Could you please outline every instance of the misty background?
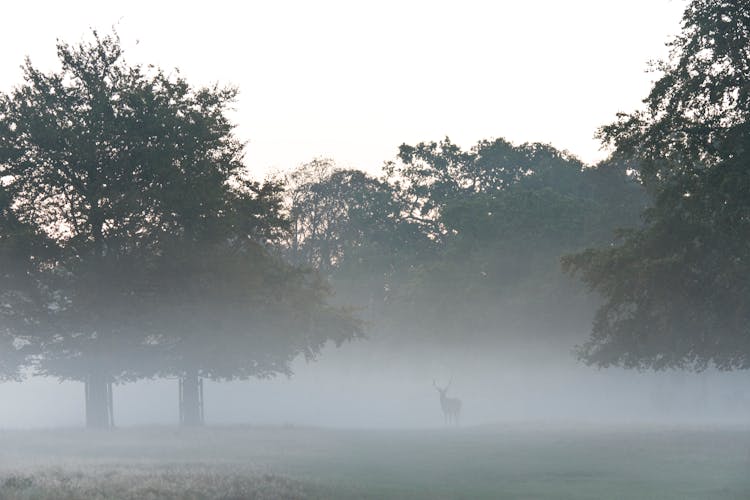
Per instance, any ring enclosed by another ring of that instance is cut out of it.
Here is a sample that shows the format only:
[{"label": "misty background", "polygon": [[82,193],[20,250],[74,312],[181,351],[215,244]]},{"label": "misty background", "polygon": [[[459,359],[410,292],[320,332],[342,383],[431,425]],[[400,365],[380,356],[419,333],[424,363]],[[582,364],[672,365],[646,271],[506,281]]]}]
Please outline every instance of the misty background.
[{"label": "misty background", "polygon": [[[745,372],[709,372],[699,374],[676,371],[661,373],[640,373],[618,369],[598,370],[580,365],[572,356],[553,356],[540,360],[538,352],[464,353],[430,351],[435,361],[422,364],[381,350],[369,340],[324,350],[318,363],[295,362],[294,377],[221,383],[205,382],[206,424],[235,424],[394,428],[444,426],[438,398],[431,384],[434,377],[443,385],[453,376],[451,394],[463,400],[462,424],[473,425],[527,421],[586,423],[745,423],[750,415],[750,393]],[[35,377],[23,383],[0,384],[0,396],[14,403],[4,407],[2,428],[79,427],[84,421],[82,384]],[[119,385],[114,388],[115,424],[122,426],[157,424],[172,425],[177,421],[177,380],[151,380]]]}]

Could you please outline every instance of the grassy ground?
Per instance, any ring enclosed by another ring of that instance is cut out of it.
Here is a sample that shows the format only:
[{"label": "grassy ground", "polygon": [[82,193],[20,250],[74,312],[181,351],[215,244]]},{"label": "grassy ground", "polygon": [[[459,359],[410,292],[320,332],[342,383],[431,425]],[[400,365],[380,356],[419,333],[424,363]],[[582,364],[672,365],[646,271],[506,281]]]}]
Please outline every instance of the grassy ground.
[{"label": "grassy ground", "polygon": [[750,429],[734,427],[610,427],[509,425],[493,427],[413,431],[401,430],[326,430],[322,429],[230,427],[183,430],[171,428],[122,429],[110,432],[61,431],[17,431],[0,433],[0,499],[39,499],[116,498],[120,499],[369,498],[425,498],[592,499],[750,499]]}]

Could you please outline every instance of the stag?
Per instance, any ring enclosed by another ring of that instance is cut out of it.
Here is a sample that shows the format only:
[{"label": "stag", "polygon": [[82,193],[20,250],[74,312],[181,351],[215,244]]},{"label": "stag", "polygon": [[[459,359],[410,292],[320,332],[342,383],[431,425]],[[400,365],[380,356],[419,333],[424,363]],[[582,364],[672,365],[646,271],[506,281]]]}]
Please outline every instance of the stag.
[{"label": "stag", "polygon": [[456,398],[451,398],[447,397],[447,391],[451,384],[452,380],[443,388],[439,387],[433,379],[433,385],[439,393],[441,406],[444,416],[446,424],[452,423],[458,425],[461,408],[461,400]]}]

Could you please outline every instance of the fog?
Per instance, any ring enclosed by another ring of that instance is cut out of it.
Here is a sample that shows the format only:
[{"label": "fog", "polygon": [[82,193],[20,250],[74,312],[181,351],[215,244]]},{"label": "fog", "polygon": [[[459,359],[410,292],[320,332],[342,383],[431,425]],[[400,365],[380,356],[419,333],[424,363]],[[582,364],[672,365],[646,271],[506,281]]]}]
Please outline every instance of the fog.
[{"label": "fog", "polygon": [[[208,425],[312,426],[358,428],[432,428],[445,426],[437,393],[431,383],[445,385],[452,380],[448,395],[462,400],[461,426],[525,422],[599,424],[657,423],[747,423],[750,418],[750,385],[745,372],[717,372],[689,373],[680,371],[642,372],[618,369],[600,370],[580,365],[570,352],[540,354],[540,346],[503,352],[503,347],[471,353],[430,348],[415,352],[388,353],[376,340],[366,340],[338,347],[328,346],[316,362],[294,361],[292,377],[279,376],[272,379],[205,383],[205,418]],[[0,385],[0,398],[6,402],[0,415],[0,429],[76,427],[84,426],[84,384],[34,376],[23,383],[8,382]],[[178,422],[177,379],[156,379],[114,385],[115,426],[173,425]]]}]

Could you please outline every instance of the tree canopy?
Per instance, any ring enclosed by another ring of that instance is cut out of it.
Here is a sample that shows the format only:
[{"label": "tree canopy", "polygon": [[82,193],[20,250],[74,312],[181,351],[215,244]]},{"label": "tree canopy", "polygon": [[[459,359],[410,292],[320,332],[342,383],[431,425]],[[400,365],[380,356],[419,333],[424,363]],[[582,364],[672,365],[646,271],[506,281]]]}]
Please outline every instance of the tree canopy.
[{"label": "tree canopy", "polygon": [[380,308],[396,286],[395,282],[407,276],[410,269],[419,261],[427,258],[434,246],[419,224],[405,216],[406,208],[394,187],[383,179],[378,179],[358,170],[338,168],[331,160],[315,159],[294,171],[287,176],[288,204],[291,226],[284,253],[294,263],[317,269],[331,280],[338,294],[349,302],[373,312],[373,308]]},{"label": "tree canopy", "polygon": [[681,367],[700,370],[712,365],[722,369],[750,369],[750,292],[750,195],[750,85],[750,6],[745,2],[693,0],[684,13],[681,34],[670,43],[670,57],[656,66],[661,75],[644,101],[644,109],[619,116],[616,122],[601,129],[601,137],[615,148],[615,156],[635,160],[639,176],[653,198],[653,207],[645,212],[645,227],[624,234],[618,246],[590,250],[565,258],[566,269],[579,273],[587,284],[605,299],[595,318],[591,339],[579,351],[586,362],[600,366],[618,365],[657,369]]},{"label": "tree canopy", "polygon": [[47,308],[52,298],[43,285],[45,268],[56,255],[55,249],[49,240],[29,226],[19,221],[11,207],[12,201],[5,190],[0,187],[0,363],[0,380],[19,378],[21,369],[32,355],[38,354],[38,330],[43,328],[48,317]]},{"label": "tree canopy", "polygon": [[572,323],[591,305],[576,283],[561,274],[558,261],[562,255],[595,244],[612,242],[615,228],[638,226],[646,196],[625,162],[610,161],[590,168],[571,155],[544,144],[514,145],[502,139],[482,140],[466,151],[447,138],[441,141],[401,146],[396,160],[387,163],[383,177],[377,179],[359,171],[337,168],[328,160],[316,160],[288,175],[289,197],[292,231],[285,247],[291,259],[319,269],[332,280],[338,294],[367,312],[372,334],[417,343],[430,340],[466,346],[518,335],[543,317],[546,323],[564,324],[555,314],[566,314]]},{"label": "tree canopy", "polygon": [[[281,207],[281,186],[273,182],[261,183],[251,180],[243,162],[243,144],[234,136],[234,124],[226,117],[238,91],[217,86],[194,88],[178,74],[126,63],[117,33],[102,36],[94,31],[92,40],[74,46],[58,43],[59,70],[44,74],[26,60],[23,83],[7,94],[0,94],[0,175],[3,179],[0,259],[20,258],[19,274],[26,280],[33,271],[47,280],[38,286],[50,295],[38,310],[34,337],[24,340],[20,326],[6,332],[13,345],[35,344],[40,350],[35,363],[43,374],[88,382],[136,379],[161,374],[182,375],[186,370],[219,379],[288,372],[289,361],[300,353],[312,358],[329,338],[338,342],[359,335],[360,324],[348,311],[328,306],[329,287],[311,271],[298,269],[279,258],[272,248],[289,229]],[[30,249],[31,235],[55,248],[54,259],[43,261]],[[5,274],[2,293],[20,295],[9,274]],[[13,251],[19,240],[28,246],[17,256]]]},{"label": "tree canopy", "polygon": [[[398,160],[389,165],[390,182],[399,187],[409,211],[439,245],[437,257],[416,268],[408,291],[404,290],[404,303],[423,312],[419,317],[427,329],[460,338],[465,342],[538,330],[540,318],[548,327],[554,315],[577,316],[590,305],[580,297],[575,285],[560,275],[559,256],[596,242],[609,243],[616,228],[639,225],[638,214],[644,205],[643,193],[625,167],[613,161],[589,168],[572,155],[544,144],[523,144],[515,146],[502,139],[481,141],[465,152],[446,138],[443,142],[401,146]],[[558,318],[557,323],[564,330],[563,324],[569,323]]]},{"label": "tree canopy", "polygon": [[94,40],[75,46],[58,43],[61,71],[44,74],[27,61],[24,67],[25,83],[0,98],[0,163],[18,221],[44,232],[62,251],[56,264],[59,281],[52,340],[45,343],[48,354],[41,359],[45,372],[67,377],[89,370],[106,369],[118,377],[128,372],[123,351],[137,349],[148,335],[131,320],[147,300],[148,257],[158,252],[162,239],[179,231],[197,237],[221,211],[220,203],[229,180],[241,172],[242,145],[231,136],[232,126],[224,115],[236,92],[232,89],[207,88],[195,90],[181,78],[125,63],[117,35],[101,36],[94,32]]}]

